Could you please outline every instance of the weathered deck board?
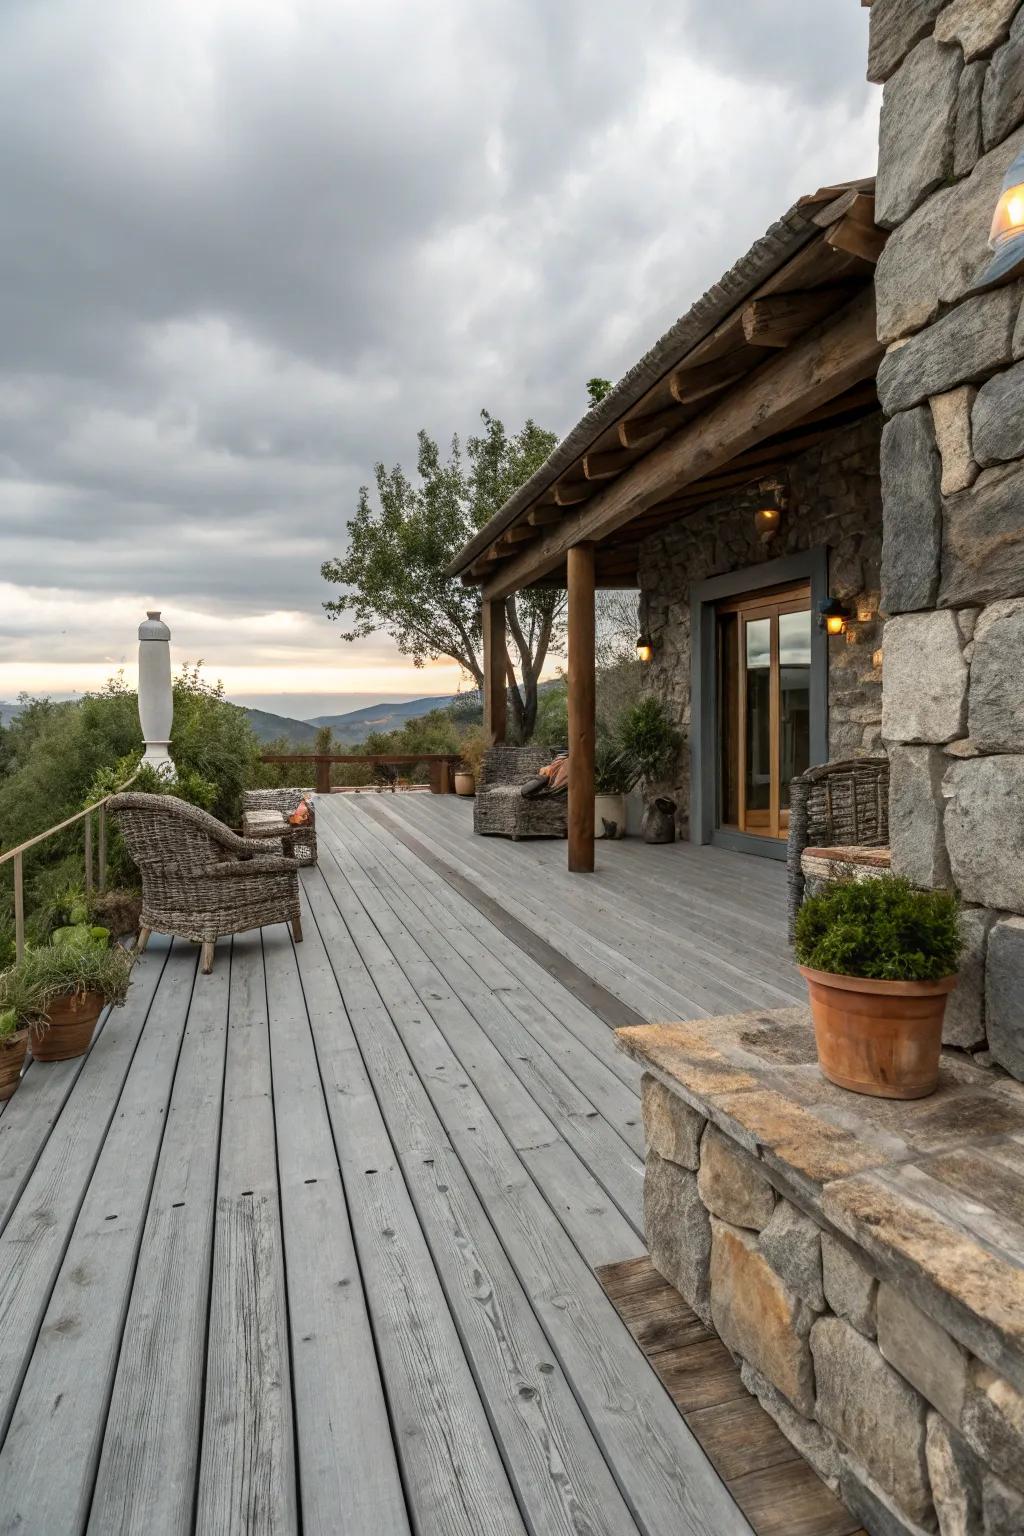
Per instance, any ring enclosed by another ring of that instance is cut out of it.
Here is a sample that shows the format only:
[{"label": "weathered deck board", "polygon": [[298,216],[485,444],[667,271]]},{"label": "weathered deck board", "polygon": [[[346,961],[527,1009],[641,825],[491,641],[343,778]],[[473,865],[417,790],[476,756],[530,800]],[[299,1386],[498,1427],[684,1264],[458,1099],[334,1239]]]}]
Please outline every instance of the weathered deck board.
[{"label": "weathered deck board", "polygon": [[0,1424],[11,1423],[0,1453],[0,1530],[28,1536],[84,1531],[332,1533],[348,1536],[721,1536],[845,1533],[850,1519],[833,1511],[824,1525],[804,1468],[765,1426],[722,1345],[653,1284],[640,1235],[642,1154],[637,1068],[615,1049],[613,1025],[737,992],[764,1006],[787,980],[779,949],[781,873],[623,845],[604,851],[593,881],[568,881],[562,844],[473,844],[467,806],[441,796],[320,801],[321,865],[303,872],[305,942],[295,947],[284,925],[221,944],[212,976],[196,976],[196,949],[155,940],[137,972],[127,1010],[113,1015],[84,1062],[32,1068],[0,1123],[0,1342]]}]

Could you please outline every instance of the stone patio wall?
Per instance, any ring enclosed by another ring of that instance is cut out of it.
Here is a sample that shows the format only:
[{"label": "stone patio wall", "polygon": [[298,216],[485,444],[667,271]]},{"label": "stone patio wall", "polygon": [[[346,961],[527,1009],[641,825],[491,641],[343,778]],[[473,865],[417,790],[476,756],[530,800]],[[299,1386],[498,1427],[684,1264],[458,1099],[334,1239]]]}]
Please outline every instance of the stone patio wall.
[{"label": "stone patio wall", "polygon": [[690,798],[688,741],[691,718],[691,585],[704,579],[757,566],[769,560],[823,546],[828,548],[830,592],[848,605],[854,616],[846,635],[829,641],[829,746],[833,759],[879,752],[881,740],[881,672],[878,664],[881,628],[878,616],[882,544],[879,466],[880,417],[876,415],[833,434],[793,462],[785,488],[789,502],[778,534],[766,547],[754,527],[754,513],[766,498],[753,488],[701,507],[698,514],[646,539],[639,552],[640,625],[654,640],[654,656],[649,668],[650,689],[664,702],[685,738],[672,783],[664,787],[678,801],[680,831],[687,836]]},{"label": "stone patio wall", "polygon": [[1024,1529],[1024,1395],[954,1338],[918,1304],[924,1299],[881,1278],[867,1253],[780,1194],[767,1177],[765,1165],[650,1074],[643,1075],[643,1109],[647,1148],[644,1225],[653,1263],[741,1363],[742,1380],[798,1450],[875,1536],[1019,1536]]},{"label": "stone patio wall", "polygon": [[981,1050],[1017,1077],[1024,1077],[1024,581],[1024,286],[1020,281],[976,296],[969,289],[990,258],[986,244],[1002,178],[1024,141],[1024,9],[1017,0],[873,0],[869,78],[884,83],[876,205],[877,220],[892,230],[876,274],[879,336],[889,346],[879,373],[879,395],[888,419],[881,443],[884,520],[881,607],[885,615],[883,732],[892,762],[893,867],[924,886],[954,884],[966,904],[970,996],[963,991],[955,1020],[956,1044]]}]

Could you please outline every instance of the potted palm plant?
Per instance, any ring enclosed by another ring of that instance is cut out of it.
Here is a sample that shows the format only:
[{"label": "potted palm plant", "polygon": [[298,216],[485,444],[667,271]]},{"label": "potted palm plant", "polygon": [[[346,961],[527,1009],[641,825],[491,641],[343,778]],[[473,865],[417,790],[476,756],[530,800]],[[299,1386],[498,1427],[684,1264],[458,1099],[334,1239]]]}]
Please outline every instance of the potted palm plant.
[{"label": "potted palm plant", "polygon": [[118,1006],[124,1003],[130,981],[132,957],[119,946],[110,947],[108,942],[83,925],[81,929],[64,930],[64,937],[46,946],[27,950],[22,959],[0,977],[0,1011],[13,1010],[17,1019],[28,1026],[33,1057],[40,1061],[57,1061],[81,1055],[89,1048],[99,1015],[106,1005]]},{"label": "potted palm plant", "polygon": [[808,987],[820,1068],[826,1077],[841,1087],[876,1097],[910,1099],[927,1096],[937,1086],[946,998],[955,985],[962,943],[957,902],[947,890],[917,890],[904,878],[886,875],[870,879],[840,878],[803,903],[795,925],[795,953]]},{"label": "potted palm plant", "polygon": [[28,1028],[20,1022],[18,1013],[15,1008],[9,1007],[0,1011],[0,1103],[10,1098],[18,1085],[28,1046]]},{"label": "potted palm plant", "polygon": [[595,753],[594,779],[595,789],[595,837],[617,838],[624,836],[626,824],[626,795],[636,782],[636,772],[633,762],[615,737],[598,740]]}]

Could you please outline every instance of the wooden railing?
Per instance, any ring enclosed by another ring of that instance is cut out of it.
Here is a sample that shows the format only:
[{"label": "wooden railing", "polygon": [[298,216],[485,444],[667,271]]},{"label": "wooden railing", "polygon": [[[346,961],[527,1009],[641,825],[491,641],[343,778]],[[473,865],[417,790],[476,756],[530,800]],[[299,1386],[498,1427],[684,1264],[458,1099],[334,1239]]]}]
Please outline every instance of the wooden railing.
[{"label": "wooden railing", "polygon": [[376,767],[429,765],[431,793],[451,793],[452,786],[451,779],[455,768],[461,760],[459,754],[438,754],[432,753],[371,755],[299,753],[295,754],[268,754],[261,756],[260,761],[267,764],[310,763],[315,765],[315,788],[317,793],[330,794],[330,768],[332,764],[359,764]]},{"label": "wooden railing", "polygon": [[[138,771],[116,791],[15,847],[0,854],[0,866],[13,861],[15,936],[16,957],[19,961],[24,953],[25,941],[24,888],[24,853],[79,822],[84,822],[84,886],[87,897],[97,886],[100,891],[105,889],[107,873],[107,803],[113,796],[128,788],[137,776]],[[93,816],[97,819],[95,847],[94,851]]]}]

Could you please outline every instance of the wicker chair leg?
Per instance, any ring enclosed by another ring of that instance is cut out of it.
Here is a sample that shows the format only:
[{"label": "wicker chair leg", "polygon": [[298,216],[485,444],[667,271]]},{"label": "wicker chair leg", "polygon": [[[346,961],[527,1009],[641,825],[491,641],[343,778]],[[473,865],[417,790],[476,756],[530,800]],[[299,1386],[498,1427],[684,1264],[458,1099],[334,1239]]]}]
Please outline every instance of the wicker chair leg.
[{"label": "wicker chair leg", "polygon": [[297,944],[302,942],[303,937],[300,917],[294,917],[290,922],[290,928],[293,940]]},{"label": "wicker chair leg", "polygon": [[152,933],[152,929],[148,927],[142,926],[139,930],[133,947],[136,955],[140,955],[145,951]]},{"label": "wicker chair leg", "polygon": [[202,974],[207,975],[211,974],[213,966],[215,947],[215,941],[206,941],[202,943],[201,958],[201,968]]}]

